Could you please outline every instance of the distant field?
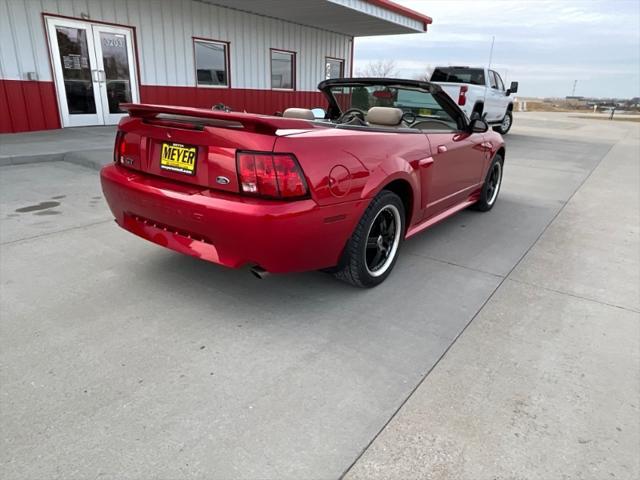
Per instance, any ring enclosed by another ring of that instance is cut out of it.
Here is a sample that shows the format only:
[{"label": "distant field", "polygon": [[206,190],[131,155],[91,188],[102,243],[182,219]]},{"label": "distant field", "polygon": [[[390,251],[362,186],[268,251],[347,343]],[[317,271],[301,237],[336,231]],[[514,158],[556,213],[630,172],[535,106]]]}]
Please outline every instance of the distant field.
[{"label": "distant field", "polygon": [[[582,107],[561,101],[554,102],[542,101],[538,99],[519,99],[514,106],[514,111],[519,111],[519,104],[526,101],[526,111],[533,112],[557,112],[580,113],[584,114],[588,118],[593,118],[588,115],[606,115],[608,119],[608,113],[603,111],[602,108],[595,114],[593,114],[593,108],[588,108]],[[634,122],[638,120],[630,120]],[[616,115],[620,114],[619,111]]]},{"label": "distant field", "polygon": [[527,101],[527,111],[555,112],[575,112],[586,111],[583,109],[576,109],[569,106],[563,105],[555,105],[550,103],[542,102],[535,102]]},{"label": "distant field", "polygon": [[[640,122],[640,115],[635,114],[635,115],[619,114],[614,116],[613,121]],[[572,117],[577,118],[581,118],[595,120],[609,120],[608,114],[602,115],[594,114],[596,115],[576,115]]]}]

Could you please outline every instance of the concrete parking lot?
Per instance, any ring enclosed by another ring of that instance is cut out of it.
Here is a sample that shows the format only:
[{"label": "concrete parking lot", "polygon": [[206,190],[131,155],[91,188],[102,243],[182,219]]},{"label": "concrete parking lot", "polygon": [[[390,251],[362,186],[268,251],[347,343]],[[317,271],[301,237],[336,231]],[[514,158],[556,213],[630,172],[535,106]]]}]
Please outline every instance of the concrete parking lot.
[{"label": "concrete parking lot", "polygon": [[0,166],[0,369],[0,477],[9,479],[160,478],[326,479],[345,478],[531,479],[548,478],[639,478],[640,246],[639,190],[640,125],[623,122],[595,122],[559,114],[517,114],[512,134],[508,135],[504,182],[497,206],[487,214],[465,211],[407,242],[391,278],[373,290],[357,290],[318,272],[255,279],[245,270],[229,270],[163,249],[117,228],[102,198],[96,170],[63,161]]}]

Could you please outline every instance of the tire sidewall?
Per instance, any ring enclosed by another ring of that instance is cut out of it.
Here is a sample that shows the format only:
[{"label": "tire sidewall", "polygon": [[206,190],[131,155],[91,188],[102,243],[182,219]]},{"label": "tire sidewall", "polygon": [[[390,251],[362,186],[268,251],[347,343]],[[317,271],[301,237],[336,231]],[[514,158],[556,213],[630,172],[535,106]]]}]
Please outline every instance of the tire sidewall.
[{"label": "tire sidewall", "polygon": [[[503,130],[502,126],[502,122],[496,129],[499,133],[503,135],[507,134],[510,130],[513,124],[513,115],[511,111],[507,111],[505,115],[505,119],[508,116],[510,119],[509,127],[505,130]],[[504,122],[504,117],[503,120]]]},{"label": "tire sidewall", "polygon": [[[474,205],[474,209],[481,211],[487,211],[492,209],[497,202],[499,196],[503,178],[504,172],[504,161],[502,155],[496,154],[493,159],[487,171],[481,193],[479,201]],[[488,181],[492,171],[496,163],[500,163],[501,170],[500,171],[501,176],[500,181],[494,202],[489,205],[487,193],[488,185]]]},{"label": "tire sidewall", "polygon": [[[357,227],[348,247],[350,256],[347,260],[352,271],[353,276],[357,278],[360,285],[364,287],[372,287],[381,283],[386,279],[393,269],[398,258],[403,243],[406,226],[406,214],[403,202],[397,194],[387,190],[382,190],[369,205]],[[391,262],[388,266],[385,272],[378,276],[374,276],[370,274],[366,266],[366,250],[367,236],[371,227],[379,212],[391,203],[394,206],[398,209],[400,216],[400,234],[398,246]]]}]

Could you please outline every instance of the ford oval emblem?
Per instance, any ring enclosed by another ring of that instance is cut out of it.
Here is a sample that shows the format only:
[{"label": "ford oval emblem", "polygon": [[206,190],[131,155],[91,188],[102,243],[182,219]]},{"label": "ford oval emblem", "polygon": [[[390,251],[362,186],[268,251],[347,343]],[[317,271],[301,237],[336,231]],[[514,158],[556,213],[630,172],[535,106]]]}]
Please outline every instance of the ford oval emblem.
[{"label": "ford oval emblem", "polygon": [[216,181],[218,184],[225,185],[229,184],[230,182],[229,178],[228,178],[224,176],[217,176]]}]

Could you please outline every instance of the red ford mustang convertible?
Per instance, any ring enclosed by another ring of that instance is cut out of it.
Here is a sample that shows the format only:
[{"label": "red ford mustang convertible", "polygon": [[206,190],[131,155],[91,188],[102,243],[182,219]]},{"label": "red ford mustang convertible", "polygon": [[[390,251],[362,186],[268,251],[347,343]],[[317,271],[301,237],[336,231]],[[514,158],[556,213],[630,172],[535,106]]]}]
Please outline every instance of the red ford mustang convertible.
[{"label": "red ford mustang convertible", "polygon": [[324,80],[318,87],[327,98],[327,110],[290,108],[277,116],[166,106],[130,104],[124,106],[130,115],[120,122],[114,153],[114,163],[101,169],[102,189],[118,224],[126,230],[165,247],[230,267],[250,265],[253,273],[261,277],[268,272],[289,272],[322,269],[332,271],[337,277],[361,288],[379,285],[392,271],[403,240],[468,206],[485,212],[494,206],[501,185],[505,142],[480,118],[468,119],[440,87],[423,81],[357,78]]}]

